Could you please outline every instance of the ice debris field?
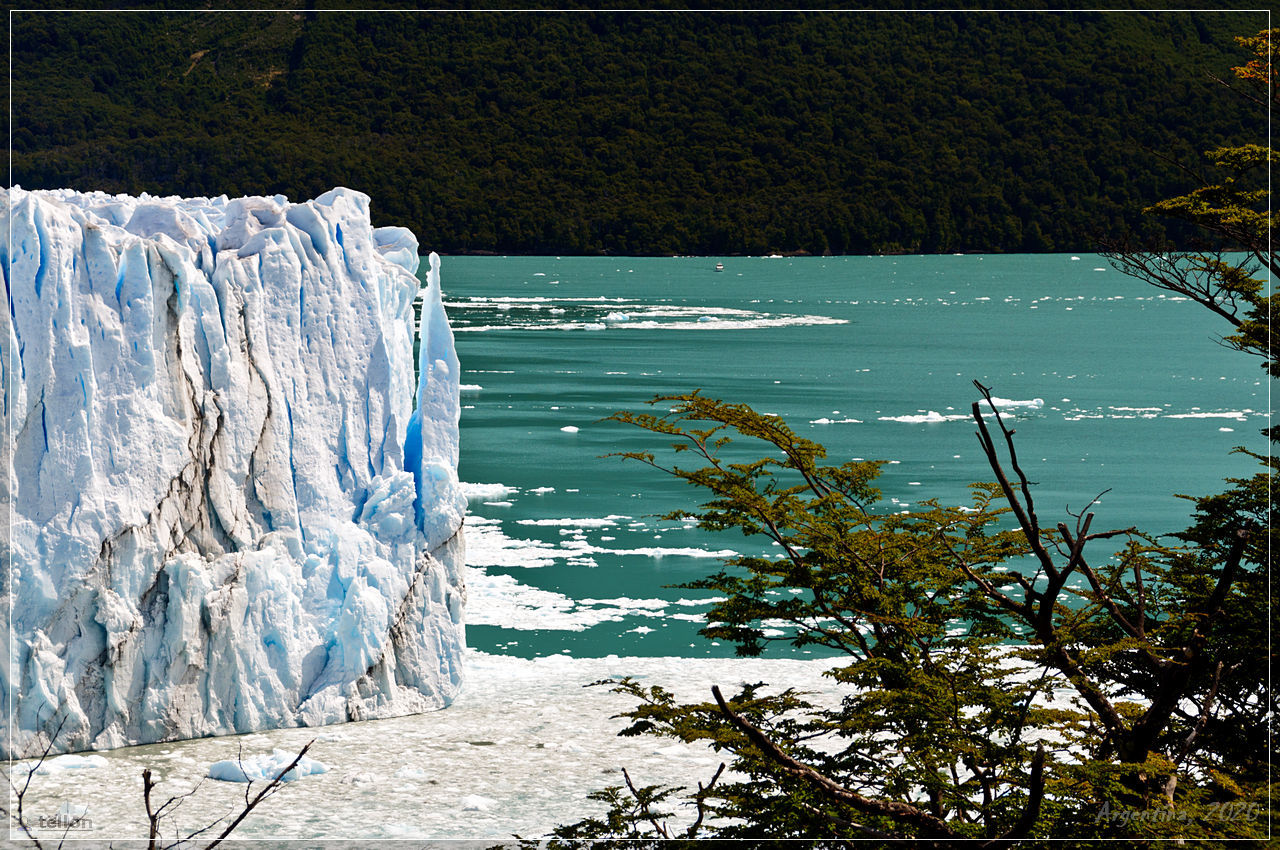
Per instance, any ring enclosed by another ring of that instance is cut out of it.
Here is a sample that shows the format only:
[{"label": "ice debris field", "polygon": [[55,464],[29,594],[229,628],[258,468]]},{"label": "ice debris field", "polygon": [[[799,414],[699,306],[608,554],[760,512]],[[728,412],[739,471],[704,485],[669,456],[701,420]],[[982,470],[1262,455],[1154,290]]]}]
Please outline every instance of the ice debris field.
[{"label": "ice debris field", "polygon": [[[488,839],[485,847],[518,833],[531,839],[577,817],[603,814],[604,805],[586,800],[587,793],[608,785],[621,785],[624,766],[639,785],[708,782],[724,757],[706,747],[650,737],[619,737],[616,733],[628,723],[615,715],[633,706],[633,699],[589,683],[627,675],[672,689],[681,700],[710,699],[710,683],[734,692],[743,682],[780,681],[811,693],[819,704],[835,704],[841,688],[823,674],[830,661],[778,659],[685,659],[551,656],[532,661],[466,650],[467,686],[449,709],[423,717],[406,716],[318,729],[294,728],[261,731],[232,738],[209,738],[118,749],[88,756],[95,763],[71,769],[65,755],[51,760],[30,787],[29,812],[52,812],[69,805],[84,815],[87,828],[74,833],[80,839],[143,839],[148,829],[139,774],[149,767],[158,785],[152,796],[160,801],[200,786],[166,822],[166,835],[179,828],[185,834],[243,806],[244,782],[207,780],[237,778],[236,763],[242,762],[260,790],[263,767],[281,769],[312,739],[310,773],[284,786],[237,827],[234,837],[247,840],[278,838],[379,839]],[[677,823],[692,820],[692,809],[673,805]]]}]

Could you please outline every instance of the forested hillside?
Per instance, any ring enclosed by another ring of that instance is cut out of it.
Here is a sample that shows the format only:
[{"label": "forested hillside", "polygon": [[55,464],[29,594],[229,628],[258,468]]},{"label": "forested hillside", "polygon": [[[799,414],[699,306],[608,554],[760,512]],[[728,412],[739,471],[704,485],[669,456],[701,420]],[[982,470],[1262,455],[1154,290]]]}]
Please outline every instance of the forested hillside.
[{"label": "forested hillside", "polygon": [[1186,189],[1195,179],[1181,169],[1213,145],[1265,139],[1267,115],[1209,79],[1242,59],[1232,36],[1254,34],[1266,25],[1266,13],[638,13],[150,12],[13,13],[12,180],[28,188],[68,187],[159,194],[286,194],[296,200],[342,184],[372,195],[375,222],[409,225],[429,247],[445,252],[578,253],[918,252],[1090,250],[1097,235],[1139,225],[1141,207]]}]

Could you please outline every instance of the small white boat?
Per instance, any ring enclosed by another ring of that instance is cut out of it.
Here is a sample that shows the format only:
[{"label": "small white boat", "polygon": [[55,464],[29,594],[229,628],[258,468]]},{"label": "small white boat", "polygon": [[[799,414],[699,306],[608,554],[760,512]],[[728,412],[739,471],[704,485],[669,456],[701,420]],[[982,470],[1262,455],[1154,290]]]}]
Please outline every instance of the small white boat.
[{"label": "small white boat", "polygon": [[717,262],[715,266],[715,271],[720,272],[724,271],[724,263]]}]

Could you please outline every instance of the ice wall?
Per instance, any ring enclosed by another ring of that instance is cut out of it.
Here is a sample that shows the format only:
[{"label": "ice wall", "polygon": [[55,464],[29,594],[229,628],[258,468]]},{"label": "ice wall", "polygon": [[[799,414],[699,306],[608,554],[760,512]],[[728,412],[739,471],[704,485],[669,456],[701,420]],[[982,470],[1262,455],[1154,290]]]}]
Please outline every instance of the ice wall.
[{"label": "ice wall", "polygon": [[37,750],[56,732],[56,750],[77,750],[302,724],[321,724],[436,709],[450,702],[460,684],[463,599],[461,522],[465,503],[457,483],[458,362],[440,298],[438,257],[433,254],[422,297],[420,379],[415,386],[413,331],[419,246],[405,228],[371,228],[367,196],[340,187],[304,204],[276,198],[155,199],[13,188],[4,207],[3,265],[10,312],[0,340],[8,455],[0,499],[7,517],[2,580],[12,622],[0,684],[0,715],[13,718],[3,742],[6,756]]}]

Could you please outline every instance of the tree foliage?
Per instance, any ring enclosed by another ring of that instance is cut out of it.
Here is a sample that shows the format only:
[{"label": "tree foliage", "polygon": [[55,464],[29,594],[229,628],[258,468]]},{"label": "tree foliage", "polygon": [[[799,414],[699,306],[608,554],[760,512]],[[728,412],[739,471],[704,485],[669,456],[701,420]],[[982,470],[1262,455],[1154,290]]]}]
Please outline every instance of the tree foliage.
[{"label": "tree foliage", "polygon": [[[1197,498],[1191,527],[1168,540],[1132,528],[1097,530],[1091,510],[1046,520],[1019,461],[1012,427],[986,387],[976,384],[980,397],[970,411],[993,481],[973,485],[973,504],[959,508],[928,501],[912,512],[894,512],[877,504],[876,462],[826,463],[824,447],[799,436],[776,417],[692,393],[655,398],[663,413],[616,413],[614,419],[671,441],[670,459],[645,451],[625,455],[697,486],[706,499],[695,515],[704,529],[737,531],[776,543],[776,557],[737,557],[714,575],[688,585],[718,592],[703,635],[736,643],[740,655],[756,655],[769,640],[826,647],[839,655],[829,675],[847,687],[838,706],[810,704],[802,694],[751,683],[728,699],[714,686],[709,701],[681,704],[665,689],[624,679],[606,684],[638,700],[623,734],[651,734],[707,743],[724,755],[731,770],[694,794],[697,819],[679,832],[669,789],[614,787],[596,799],[610,804],[610,815],[558,828],[556,841],[706,835],[726,838],[909,839],[939,847],[964,838],[986,844],[1035,839],[1260,840],[1268,834],[1271,748],[1265,731],[1278,703],[1267,687],[1275,612],[1268,607],[1274,485],[1269,474],[1234,480],[1223,494]],[[1273,375],[1278,365],[1266,339],[1246,326],[1269,315],[1271,295],[1256,269],[1276,269],[1267,239],[1266,192],[1235,176],[1150,208],[1157,213],[1182,215],[1208,234],[1243,242],[1249,253],[1115,254],[1116,264],[1212,308],[1236,329],[1228,344],[1259,356]],[[1255,164],[1258,152],[1246,148],[1210,153],[1214,164]],[[1272,49],[1265,33],[1245,45],[1260,51]],[[1254,455],[1271,471],[1276,459]]]},{"label": "tree foliage", "polygon": [[375,223],[409,225],[425,245],[447,252],[671,254],[675,253],[1044,251],[1091,249],[1096,234],[1140,227],[1179,242],[1189,229],[1141,223],[1137,210],[1187,188],[1186,175],[1151,150],[1186,160],[1197,152],[1189,144],[1232,146],[1264,132],[1255,112],[1205,91],[1201,70],[1230,62],[1232,35],[1265,18],[1263,13],[693,12],[357,12],[293,10],[269,12],[15,12],[13,18],[13,179],[27,187],[206,195],[282,193],[300,200],[342,183],[372,195]]}]

